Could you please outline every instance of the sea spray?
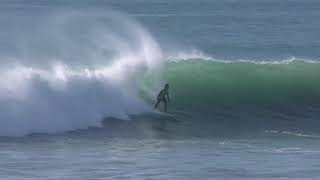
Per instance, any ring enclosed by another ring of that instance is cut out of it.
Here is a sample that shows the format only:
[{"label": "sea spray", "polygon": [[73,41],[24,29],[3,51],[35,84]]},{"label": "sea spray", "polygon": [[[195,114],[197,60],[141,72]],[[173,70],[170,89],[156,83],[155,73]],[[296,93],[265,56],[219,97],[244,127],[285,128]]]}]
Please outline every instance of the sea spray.
[{"label": "sea spray", "polygon": [[[52,11],[46,12],[34,12],[39,14],[33,14],[33,12],[22,12],[27,16],[12,15],[13,24],[3,20],[4,30],[8,35],[2,41],[8,43],[6,47],[1,49],[0,92],[0,119],[1,123],[0,136],[18,136],[33,133],[48,133],[87,128],[91,126],[100,126],[103,118],[108,117],[116,117],[122,119],[130,119],[128,115],[152,110],[139,96],[139,82],[136,78],[159,73],[161,68],[161,50],[148,31],[137,22],[120,13],[113,11]],[[153,96],[153,89],[161,78],[155,78],[152,84],[144,88],[145,93],[149,91]],[[23,27],[17,27],[20,22]]]}]

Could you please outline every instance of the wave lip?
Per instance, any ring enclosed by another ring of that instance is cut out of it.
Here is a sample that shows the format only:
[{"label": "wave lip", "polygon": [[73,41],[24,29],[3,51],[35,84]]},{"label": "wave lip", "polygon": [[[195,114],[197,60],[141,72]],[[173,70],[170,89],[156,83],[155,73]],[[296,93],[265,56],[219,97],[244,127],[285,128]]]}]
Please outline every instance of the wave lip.
[{"label": "wave lip", "polygon": [[190,61],[207,61],[225,63],[243,63],[264,64],[288,64],[298,62],[302,62],[312,64],[319,64],[320,60],[315,60],[302,58],[298,58],[294,56],[288,58],[275,60],[273,59],[253,59],[255,60],[245,59],[230,60],[226,59],[219,59],[212,56],[206,54],[198,50],[195,50],[195,49],[188,52],[184,51],[181,51],[175,54],[166,56],[167,61],[171,62]]}]

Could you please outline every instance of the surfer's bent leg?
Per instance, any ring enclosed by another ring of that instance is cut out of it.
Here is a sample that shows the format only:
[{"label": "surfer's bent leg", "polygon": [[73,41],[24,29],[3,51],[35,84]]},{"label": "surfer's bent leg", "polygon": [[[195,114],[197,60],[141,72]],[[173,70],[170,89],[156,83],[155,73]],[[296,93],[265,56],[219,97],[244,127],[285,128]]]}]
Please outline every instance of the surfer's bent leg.
[{"label": "surfer's bent leg", "polygon": [[157,99],[157,103],[155,104],[154,109],[156,109],[160,102],[160,99]]}]

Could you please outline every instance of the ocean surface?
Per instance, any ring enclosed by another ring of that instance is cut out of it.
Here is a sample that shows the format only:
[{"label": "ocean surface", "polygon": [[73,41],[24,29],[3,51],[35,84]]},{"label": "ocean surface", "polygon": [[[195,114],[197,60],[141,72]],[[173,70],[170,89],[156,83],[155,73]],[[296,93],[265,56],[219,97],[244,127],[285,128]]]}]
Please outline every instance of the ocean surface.
[{"label": "ocean surface", "polygon": [[[316,0],[112,0],[86,0],[70,1],[0,0],[0,179],[13,180],[30,179],[72,179],[242,179],[320,179],[320,35],[320,1]],[[163,113],[163,105],[154,111],[155,98],[166,82],[170,84],[170,100],[167,113]]]}]

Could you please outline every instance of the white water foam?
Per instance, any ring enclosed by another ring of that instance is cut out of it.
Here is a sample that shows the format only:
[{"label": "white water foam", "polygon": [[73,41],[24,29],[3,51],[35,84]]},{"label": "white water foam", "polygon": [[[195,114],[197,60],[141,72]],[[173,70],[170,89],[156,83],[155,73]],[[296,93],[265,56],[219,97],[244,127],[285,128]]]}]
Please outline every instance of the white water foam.
[{"label": "white water foam", "polygon": [[[103,118],[112,116],[122,119],[129,119],[129,115],[148,111],[152,108],[139,98],[139,82],[136,77],[142,78],[150,73],[158,73],[161,66],[161,50],[150,34],[138,23],[122,14],[112,11],[108,12],[52,12],[36,16],[41,18],[33,20],[34,16],[22,18],[24,22],[30,21],[30,24],[26,24],[22,34],[15,26],[5,26],[4,31],[10,32],[6,39],[10,44],[0,58],[2,63],[0,70],[0,136],[19,136],[34,133],[52,133],[85,128],[92,126],[100,126]],[[11,14],[13,21],[20,21],[22,17]],[[152,92],[152,86],[143,90]],[[154,79],[154,84],[159,83],[159,79]]]},{"label": "white water foam", "polygon": [[303,137],[316,138],[320,138],[320,136],[316,135],[307,134],[298,132],[284,131],[272,130],[268,130],[264,132],[267,133],[278,134],[287,135],[294,136]]},{"label": "white water foam", "polygon": [[320,60],[314,60],[301,58],[297,58],[293,56],[288,58],[276,60],[272,59],[257,59],[253,60],[247,59],[239,59],[233,60],[223,59],[219,59],[212,56],[206,54],[198,50],[194,49],[187,52],[185,51],[180,51],[176,54],[167,56],[167,60],[170,62],[190,61],[199,60],[216,62],[223,63],[245,63],[262,64],[260,65],[269,64],[290,64],[296,62],[301,62],[313,64],[319,64]]}]

